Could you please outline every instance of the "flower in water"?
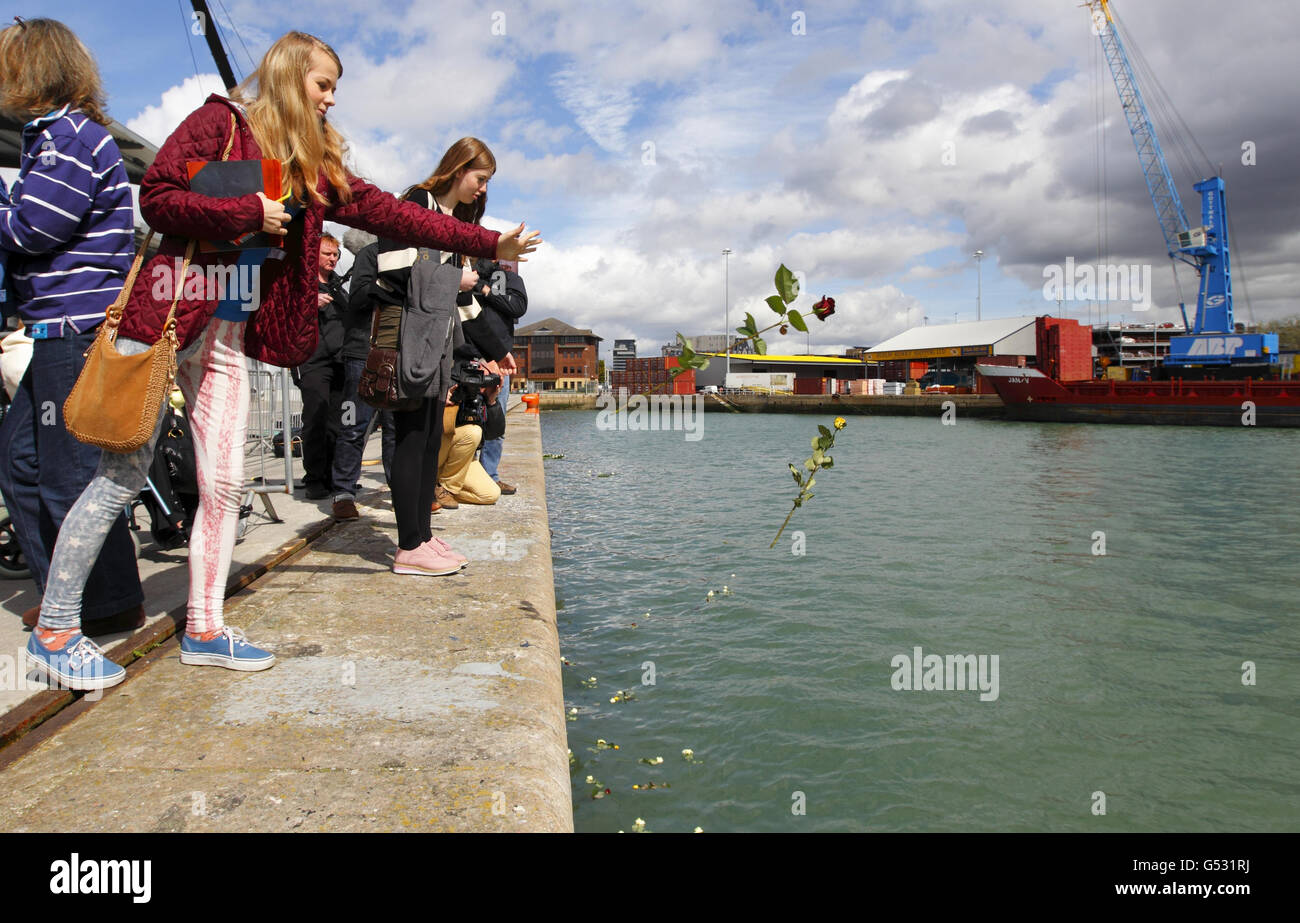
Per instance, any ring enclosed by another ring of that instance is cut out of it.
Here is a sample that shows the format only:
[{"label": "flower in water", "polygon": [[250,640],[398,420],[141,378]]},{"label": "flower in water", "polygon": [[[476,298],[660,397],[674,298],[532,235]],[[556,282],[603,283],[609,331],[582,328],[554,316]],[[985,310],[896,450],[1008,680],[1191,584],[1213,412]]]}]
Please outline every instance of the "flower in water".
[{"label": "flower in water", "polygon": [[694,759],[694,753],[693,749],[685,748],[680,752],[683,758],[689,761]]},{"label": "flower in water", "polygon": [[633,825],[633,832],[640,833],[646,832],[645,831],[646,822],[642,818],[637,818]]},{"label": "flower in water", "polygon": [[715,594],[713,590],[709,590],[706,596],[706,600],[711,600],[714,598]]},{"label": "flower in water", "polygon": [[587,784],[595,784],[594,776],[588,775],[585,780]]},{"label": "flower in water", "polygon": [[847,424],[845,419],[841,417],[836,417],[834,421],[834,427],[836,430],[840,430],[844,429]]},{"label": "flower in water", "polygon": [[693,833],[699,834],[704,832],[702,828],[698,826],[694,828]]}]

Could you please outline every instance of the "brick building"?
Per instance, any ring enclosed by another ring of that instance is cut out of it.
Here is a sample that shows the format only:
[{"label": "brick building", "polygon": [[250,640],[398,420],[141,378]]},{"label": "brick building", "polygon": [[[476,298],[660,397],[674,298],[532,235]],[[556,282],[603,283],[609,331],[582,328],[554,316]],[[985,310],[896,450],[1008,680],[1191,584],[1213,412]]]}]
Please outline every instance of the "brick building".
[{"label": "brick building", "polygon": [[555,318],[546,319],[515,330],[513,352],[520,370],[518,387],[524,390],[593,390],[597,383],[597,353],[601,339],[588,329],[576,328]]}]

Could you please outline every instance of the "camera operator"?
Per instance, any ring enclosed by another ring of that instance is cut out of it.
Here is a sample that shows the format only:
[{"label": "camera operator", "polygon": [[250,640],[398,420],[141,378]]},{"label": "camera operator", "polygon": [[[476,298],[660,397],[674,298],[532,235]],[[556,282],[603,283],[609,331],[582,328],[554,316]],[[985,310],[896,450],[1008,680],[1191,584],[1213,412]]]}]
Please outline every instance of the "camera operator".
[{"label": "camera operator", "polygon": [[504,429],[504,406],[498,398],[503,378],[490,369],[496,364],[466,356],[464,346],[458,346],[455,354],[456,359],[451,376],[453,384],[443,415],[443,437],[440,445],[438,465],[439,483],[435,496],[443,509],[455,509],[460,502],[483,505],[495,503],[502,491],[473,456],[484,436],[498,438]]},{"label": "camera operator", "polygon": [[[512,352],[515,323],[527,310],[527,292],[515,264],[480,259],[474,266],[480,281],[471,293],[462,293],[457,301],[466,342],[465,355],[493,361],[497,364],[503,379],[501,390],[504,395],[502,411],[509,398],[510,376],[518,370]],[[516,488],[498,479],[498,466],[503,447],[503,436],[485,439],[482,446],[481,463],[489,478],[497,484],[503,494],[510,495],[516,493]]]}]

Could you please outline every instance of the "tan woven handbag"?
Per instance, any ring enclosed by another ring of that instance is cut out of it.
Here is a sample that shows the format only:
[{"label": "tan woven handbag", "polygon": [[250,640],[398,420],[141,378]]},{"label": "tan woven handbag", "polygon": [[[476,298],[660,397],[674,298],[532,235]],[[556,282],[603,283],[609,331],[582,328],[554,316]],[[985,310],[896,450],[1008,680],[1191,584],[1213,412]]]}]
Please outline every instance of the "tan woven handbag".
[{"label": "tan woven handbag", "polygon": [[121,292],[109,308],[95,340],[87,351],[85,364],[64,405],[64,421],[69,432],[81,442],[118,453],[131,453],[145,445],[153,434],[165,396],[170,392],[176,373],[178,343],[175,328],[175,312],[196,242],[189,243],[180,276],[175,283],[176,293],[159,339],[147,352],[126,356],[117,351],[115,343],[124,308],[153,235],[151,231],[136,257]]},{"label": "tan woven handbag", "polygon": [[[165,396],[170,393],[177,369],[178,342],[175,331],[175,313],[197,241],[189,241],[180,275],[175,281],[175,296],[158,341],[145,353],[125,357],[116,350],[115,341],[125,306],[154,233],[151,229],[135,259],[119,295],[109,307],[95,340],[85,354],[86,362],[64,405],[64,422],[69,432],[81,442],[118,453],[131,453],[145,445],[153,434]],[[229,159],[237,129],[235,114],[230,114],[230,134],[220,160]]]}]

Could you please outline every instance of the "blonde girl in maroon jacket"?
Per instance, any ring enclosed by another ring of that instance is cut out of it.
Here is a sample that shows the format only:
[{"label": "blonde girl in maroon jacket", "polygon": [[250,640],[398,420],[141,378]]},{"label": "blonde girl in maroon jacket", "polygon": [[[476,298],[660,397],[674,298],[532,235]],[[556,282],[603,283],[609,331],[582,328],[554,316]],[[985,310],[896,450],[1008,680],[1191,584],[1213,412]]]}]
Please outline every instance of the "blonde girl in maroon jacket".
[{"label": "blonde girl in maroon jacket", "polygon": [[[316,348],[316,274],[322,222],[330,219],[410,244],[508,260],[533,251],[541,239],[518,228],[503,236],[400,200],[351,175],[344,165],[344,142],[326,118],[343,67],[333,49],[314,36],[290,31],[269,49],[256,72],[228,100],[214,96],[188,117],[164,143],[141,185],[140,208],[149,225],[165,235],[157,255],[142,269],[131,292],[117,343],[120,352],[141,353],[159,338],[177,289],[176,330],[180,350],[177,382],[185,397],[196,449],[200,502],[191,536],[188,617],[180,661],[253,672],[273,666],[274,655],[251,645],[240,630],[223,624],[222,607],[234,542],[243,478],[243,458],[249,395],[246,356],[281,366],[299,365]],[[31,666],[73,688],[100,688],[122,681],[125,672],[80,634],[78,617],[85,577],[111,524],[144,485],[158,433],[132,455],[105,452],[98,473],[66,518],[54,551],[40,621],[26,649]],[[186,161],[220,161],[225,153],[231,161],[273,157],[281,162],[285,205],[260,193],[223,200],[189,191]],[[195,253],[189,272],[181,279],[181,267],[189,239],[229,240],[259,230],[280,239],[279,246],[249,258],[248,251]],[[257,294],[245,299],[246,292],[254,279]]]}]

